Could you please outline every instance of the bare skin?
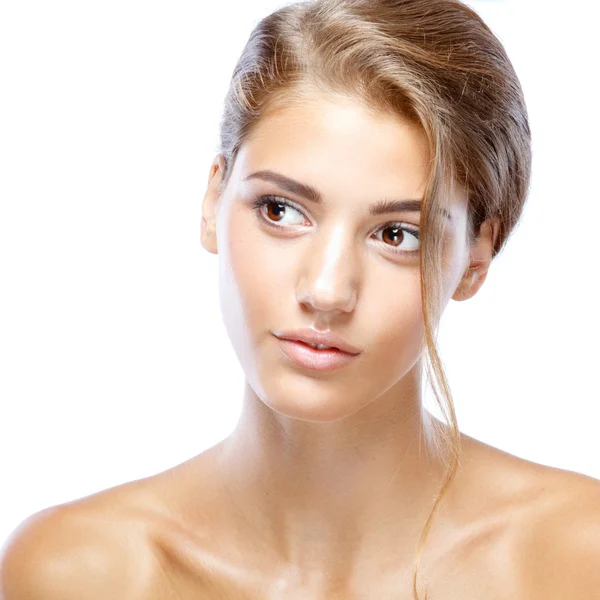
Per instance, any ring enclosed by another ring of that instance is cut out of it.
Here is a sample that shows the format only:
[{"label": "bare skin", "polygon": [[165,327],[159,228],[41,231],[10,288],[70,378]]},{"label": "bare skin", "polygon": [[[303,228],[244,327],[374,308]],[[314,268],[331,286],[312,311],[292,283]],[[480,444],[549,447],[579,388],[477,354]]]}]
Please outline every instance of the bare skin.
[{"label": "bare skin", "polygon": [[[219,190],[224,165],[220,156],[211,164],[200,238],[205,249],[219,256],[221,304],[228,333],[246,376],[243,413],[233,434],[209,450],[170,470],[60,507],[16,536],[3,571],[15,579],[24,573],[25,548],[37,548],[37,557],[70,556],[76,534],[67,537],[59,531],[85,531],[87,523],[103,523],[97,542],[104,561],[89,561],[87,565],[105,564],[117,546],[125,553],[116,562],[140,567],[119,570],[128,598],[303,599],[412,599],[412,574],[418,540],[442,479],[443,467],[431,441],[431,421],[421,407],[422,322],[418,255],[410,232],[400,237],[400,255],[382,231],[389,222],[419,227],[419,212],[399,211],[383,215],[370,215],[367,207],[383,198],[420,199],[428,157],[424,136],[416,126],[389,116],[375,115],[353,101],[316,99],[266,117],[241,149],[226,188]],[[427,590],[430,600],[588,598],[600,585],[595,564],[600,561],[600,481],[519,459],[463,435],[463,463],[435,520],[420,564],[419,592]],[[489,269],[496,223],[485,223],[475,244],[467,245],[466,196],[457,187],[447,203],[451,217],[444,234],[444,303],[471,298],[483,284]],[[281,354],[273,331],[299,327],[334,330],[361,350],[351,369],[322,373],[294,365]],[[323,197],[319,204],[270,181],[248,176],[265,169],[315,187]],[[252,200],[268,194],[291,202],[276,225],[267,225],[271,212],[251,208]],[[62,539],[62,550],[39,540]],[[38,598],[7,593],[4,600]]]},{"label": "bare skin", "polygon": [[[392,555],[376,554],[336,587],[317,588],[293,565],[274,558],[273,548],[263,547],[255,530],[240,529],[218,470],[223,442],[191,460],[152,477],[131,482],[37,514],[20,527],[8,546],[0,579],[1,600],[103,599],[115,597],[131,600],[211,600],[356,599],[411,600],[412,557],[408,557],[401,539]],[[464,454],[463,466],[430,535],[420,568],[431,600],[516,600],[586,600],[596,597],[600,548],[600,482],[585,476],[532,463],[503,452],[463,435]],[[198,498],[194,519],[182,507],[192,497]],[[194,496],[201,481],[202,494]]]}]

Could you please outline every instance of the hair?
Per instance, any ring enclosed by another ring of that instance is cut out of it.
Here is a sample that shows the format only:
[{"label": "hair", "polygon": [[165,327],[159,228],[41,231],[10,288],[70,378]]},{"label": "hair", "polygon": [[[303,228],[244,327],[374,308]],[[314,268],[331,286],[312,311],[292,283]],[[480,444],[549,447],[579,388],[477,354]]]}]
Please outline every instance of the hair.
[{"label": "hair", "polygon": [[529,188],[531,165],[531,138],[525,99],[517,75],[500,41],[476,12],[458,0],[310,0],[285,6],[260,20],[253,29],[235,67],[225,101],[220,130],[219,150],[226,162],[220,190],[225,187],[240,147],[265,115],[312,97],[337,94],[358,101],[376,114],[396,116],[417,124],[426,136],[430,157],[421,213],[420,256],[422,306],[427,379],[446,424],[433,420],[435,438],[443,457],[446,474],[418,543],[413,574],[413,598],[419,600],[417,581],[419,563],[428,532],[461,460],[461,439],[452,397],[436,344],[437,330],[443,308],[441,294],[442,210],[455,184],[461,185],[467,194],[468,244],[477,240],[482,222],[491,219],[498,225],[491,258],[498,255],[519,221]]}]

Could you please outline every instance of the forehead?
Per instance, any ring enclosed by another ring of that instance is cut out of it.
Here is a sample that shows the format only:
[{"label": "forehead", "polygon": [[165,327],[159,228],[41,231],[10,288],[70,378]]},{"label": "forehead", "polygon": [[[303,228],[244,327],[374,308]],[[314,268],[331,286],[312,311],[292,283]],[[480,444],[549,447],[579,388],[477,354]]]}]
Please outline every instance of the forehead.
[{"label": "forehead", "polygon": [[245,156],[249,168],[255,169],[279,166],[294,170],[295,175],[326,175],[340,182],[346,181],[350,184],[364,186],[365,179],[376,180],[384,184],[400,186],[414,192],[424,183],[428,158],[428,150],[425,136],[417,125],[392,116],[375,115],[357,102],[341,97],[333,99],[313,98],[275,111],[263,117],[244,144]]}]

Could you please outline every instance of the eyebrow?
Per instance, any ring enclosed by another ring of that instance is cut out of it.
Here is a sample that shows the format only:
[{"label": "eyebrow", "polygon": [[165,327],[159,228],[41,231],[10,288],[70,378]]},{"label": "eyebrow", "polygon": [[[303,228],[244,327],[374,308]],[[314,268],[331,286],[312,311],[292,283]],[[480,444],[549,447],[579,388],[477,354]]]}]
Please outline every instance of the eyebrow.
[{"label": "eyebrow", "polygon": [[[323,195],[315,188],[307,184],[299,182],[281,174],[271,170],[259,170],[248,175],[243,180],[258,179],[276,184],[280,188],[318,204],[323,203]],[[384,198],[369,206],[369,214],[374,216],[394,212],[420,212],[421,206],[421,201],[417,199],[407,199],[397,200]],[[441,209],[448,220],[452,221],[451,215],[445,209]]]}]

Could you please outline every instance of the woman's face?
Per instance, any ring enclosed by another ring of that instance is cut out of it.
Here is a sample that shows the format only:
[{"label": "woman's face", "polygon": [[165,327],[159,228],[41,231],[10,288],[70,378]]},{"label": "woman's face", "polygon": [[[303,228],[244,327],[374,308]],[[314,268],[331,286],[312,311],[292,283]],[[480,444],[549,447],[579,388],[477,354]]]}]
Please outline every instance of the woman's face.
[{"label": "woman's face", "polygon": [[[310,421],[334,421],[350,415],[385,394],[399,394],[408,382],[407,374],[417,366],[423,347],[418,233],[421,213],[397,205],[393,211],[380,212],[384,201],[419,201],[423,195],[428,154],[424,135],[416,125],[391,117],[375,116],[351,100],[315,100],[271,114],[263,119],[240,150],[225,190],[219,198],[215,188],[223,173],[213,165],[203,213],[216,223],[216,231],[203,237],[204,247],[220,256],[220,297],[225,325],[250,386],[262,401],[278,413]],[[345,366],[327,372],[300,366],[289,359],[276,335],[299,327],[333,331],[361,351]],[[453,296],[469,263],[469,249],[466,244],[466,199],[458,193],[449,203],[450,219],[444,233],[444,306]],[[265,204],[253,205],[259,199],[270,200]]]}]

